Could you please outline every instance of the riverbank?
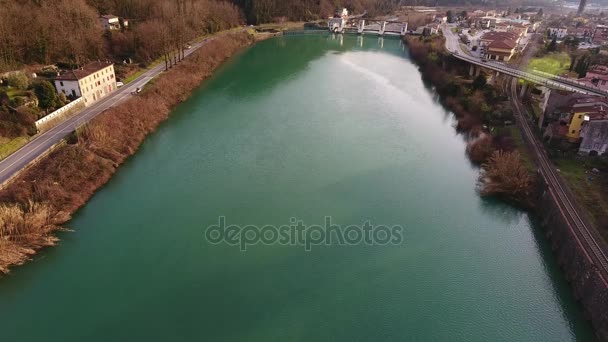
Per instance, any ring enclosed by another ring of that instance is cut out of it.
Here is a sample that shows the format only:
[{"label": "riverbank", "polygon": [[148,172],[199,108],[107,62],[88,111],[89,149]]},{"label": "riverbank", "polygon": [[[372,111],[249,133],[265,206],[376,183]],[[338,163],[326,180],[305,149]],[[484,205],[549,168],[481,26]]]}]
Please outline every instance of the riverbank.
[{"label": "riverbank", "polygon": [[[513,201],[514,196],[509,195],[518,191],[516,187],[504,188],[497,192],[494,187],[503,184],[517,184],[519,179],[531,174],[535,168],[531,154],[526,157],[527,171],[520,167],[505,167],[505,163],[520,164],[513,157],[505,158],[499,163],[487,164],[487,154],[492,153],[491,161],[498,154],[505,150],[495,143],[501,134],[479,134],[479,123],[491,127],[494,123],[481,106],[471,111],[466,104],[471,102],[470,96],[461,88],[467,86],[466,78],[459,78],[454,75],[466,75],[465,65],[445,52],[442,39],[438,37],[426,41],[408,37],[407,41],[413,57],[420,65],[423,76],[436,87],[437,92],[442,96],[446,106],[454,111],[459,121],[458,128],[470,134],[468,153],[472,161],[484,160],[480,177],[482,179],[489,174],[496,173],[496,167],[501,165],[509,172],[499,172],[494,182],[481,183],[480,194],[499,197],[515,204],[523,204],[538,216],[545,230],[547,238],[551,240],[553,250],[558,263],[570,283],[575,296],[583,306],[587,318],[591,321],[600,340],[608,340],[608,321],[603,313],[608,301],[608,295],[604,281],[578,241],[569,224],[564,218],[545,184],[535,175],[536,179],[519,198],[526,199],[522,202]],[[523,140],[515,144],[509,142],[505,145],[503,140],[502,145],[509,150],[517,150],[524,154],[529,153]],[[493,106],[503,106],[503,99],[497,93],[496,97],[484,99]],[[505,106],[503,110],[511,112],[509,119],[513,121],[511,106]],[[510,180],[499,175],[508,173]],[[467,82],[476,83],[477,79]],[[498,132],[508,128],[502,127]]]},{"label": "riverbank", "polygon": [[89,198],[104,184],[108,181],[122,163],[137,150],[147,135],[153,132],[159,124],[168,118],[172,108],[187,99],[193,90],[212,74],[220,65],[240,50],[256,41],[252,33],[242,32],[226,34],[211,41],[167,72],[149,84],[143,93],[101,114],[70,137],[67,144],[60,146],[48,156],[31,167],[0,192],[0,272],[6,273],[11,266],[23,264],[39,249],[56,244],[57,239],[54,235]]},{"label": "riverbank", "polygon": [[535,206],[537,194],[537,177],[532,166],[526,162],[529,158],[525,149],[519,148],[517,132],[510,129],[514,119],[507,97],[503,95],[497,87],[498,81],[494,78],[489,81],[484,74],[470,75],[469,65],[451,56],[445,49],[445,39],[441,36],[426,37],[416,36],[405,36],[404,41],[408,45],[411,57],[418,65],[424,80],[432,85],[446,107],[453,111],[457,120],[457,130],[465,134],[467,141],[467,155],[472,162],[481,166],[480,182],[480,195],[500,198],[505,201],[525,209],[530,209]]}]

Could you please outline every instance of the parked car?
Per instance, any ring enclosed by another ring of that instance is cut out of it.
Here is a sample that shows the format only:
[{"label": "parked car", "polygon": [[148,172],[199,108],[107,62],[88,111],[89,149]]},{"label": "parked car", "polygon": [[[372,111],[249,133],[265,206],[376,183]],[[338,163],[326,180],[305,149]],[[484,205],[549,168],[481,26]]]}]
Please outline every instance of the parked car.
[{"label": "parked car", "polygon": [[116,86],[119,88],[125,85],[124,84],[123,82],[122,82],[116,82]]}]

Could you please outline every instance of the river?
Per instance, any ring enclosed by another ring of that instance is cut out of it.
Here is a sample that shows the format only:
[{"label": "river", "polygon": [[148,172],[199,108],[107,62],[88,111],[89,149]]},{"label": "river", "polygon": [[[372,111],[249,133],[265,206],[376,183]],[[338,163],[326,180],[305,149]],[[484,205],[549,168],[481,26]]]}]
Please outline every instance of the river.
[{"label": "river", "polygon": [[[538,226],[528,214],[498,202],[480,198],[476,192],[478,170],[466,159],[464,139],[454,130],[454,119],[425,84],[400,40],[371,37],[312,35],[277,38],[258,43],[229,61],[163,124],[69,223],[70,232],[60,232],[61,245],[48,249],[0,281],[0,327],[3,341],[324,341],[589,341],[594,335],[556,264]],[[206,239],[206,228],[217,223],[221,215],[230,225],[286,225],[294,218],[308,224],[322,224],[327,216],[340,226],[371,224],[403,227],[401,242],[385,244],[368,243],[316,245],[307,250],[302,244],[258,243],[244,250],[226,243],[215,244]]]}]

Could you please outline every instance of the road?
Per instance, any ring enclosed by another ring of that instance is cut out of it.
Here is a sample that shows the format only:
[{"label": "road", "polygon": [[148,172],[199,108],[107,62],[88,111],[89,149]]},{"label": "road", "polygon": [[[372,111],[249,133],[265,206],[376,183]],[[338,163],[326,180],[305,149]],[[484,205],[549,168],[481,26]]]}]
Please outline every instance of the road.
[{"label": "road", "polygon": [[494,70],[507,75],[545,86],[549,88],[600,96],[608,97],[608,92],[584,84],[575,80],[553,75],[539,71],[524,71],[500,62],[492,61],[474,57],[468,54],[468,51],[463,50],[458,35],[451,31],[454,25],[442,24],[442,30],[443,34],[446,39],[446,49],[455,57],[465,61],[482,67],[488,69]]},{"label": "road", "polygon": [[[33,161],[48,151],[51,147],[59,142],[77,128],[88,122],[95,117],[104,111],[117,105],[135,95],[130,94],[138,88],[142,88],[147,83],[165,70],[165,65],[162,63],[148,70],[136,79],[70,118],[66,120],[49,130],[40,134],[27,144],[0,162],[0,184],[4,184],[15,176],[21,170]],[[188,56],[210,41],[220,37],[216,36],[192,45],[191,49],[186,50],[184,56]]]}]

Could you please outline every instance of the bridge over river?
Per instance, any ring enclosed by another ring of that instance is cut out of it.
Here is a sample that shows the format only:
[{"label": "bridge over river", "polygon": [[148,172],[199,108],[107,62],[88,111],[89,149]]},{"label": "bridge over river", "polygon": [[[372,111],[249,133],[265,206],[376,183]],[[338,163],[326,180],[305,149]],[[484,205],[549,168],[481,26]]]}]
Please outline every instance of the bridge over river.
[{"label": "bridge over river", "polygon": [[454,57],[472,64],[472,71],[479,67],[488,69],[536,84],[538,84],[553,89],[575,92],[583,94],[603,96],[608,97],[608,92],[582,83],[575,80],[553,75],[539,71],[525,71],[504,63],[486,60],[472,56],[462,48],[458,35],[451,31],[451,27],[445,23],[442,27],[442,32],[446,39],[446,48]]}]

